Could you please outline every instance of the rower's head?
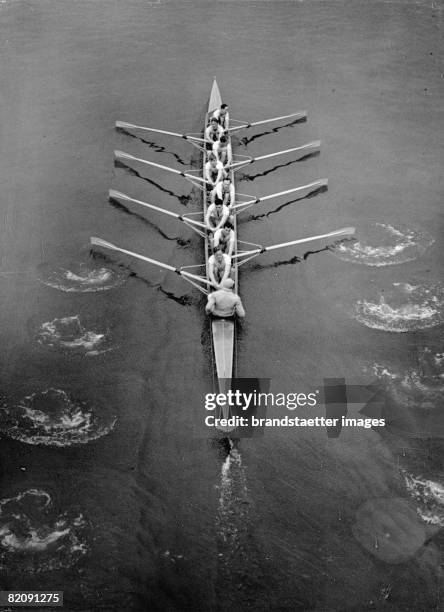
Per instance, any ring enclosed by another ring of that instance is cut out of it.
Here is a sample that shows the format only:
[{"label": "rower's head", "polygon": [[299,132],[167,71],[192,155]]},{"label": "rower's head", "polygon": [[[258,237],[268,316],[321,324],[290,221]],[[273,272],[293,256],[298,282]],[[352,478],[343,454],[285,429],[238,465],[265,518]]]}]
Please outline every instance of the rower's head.
[{"label": "rower's head", "polygon": [[230,233],[233,228],[233,226],[231,222],[229,221],[227,221],[222,229],[222,230],[225,235]]},{"label": "rower's head", "polygon": [[222,288],[228,290],[233,290],[235,283],[233,279],[232,278],[228,278],[221,282],[221,284]]},{"label": "rower's head", "polygon": [[217,160],[216,156],[212,153],[210,153],[211,154],[207,157],[212,166],[216,165]]},{"label": "rower's head", "polygon": [[223,133],[220,138],[219,140],[221,145],[226,146],[228,143],[228,138],[226,134],[227,133]]},{"label": "rower's head", "polygon": [[221,248],[217,247],[214,250],[214,256],[216,261],[219,262],[223,260],[223,251]]},{"label": "rower's head", "polygon": [[220,109],[220,113],[221,115],[225,115],[228,111],[228,104],[225,104],[225,103],[221,105]]},{"label": "rower's head", "polygon": [[213,129],[217,128],[218,124],[219,126],[219,121],[217,117],[212,116],[210,120],[210,124]]},{"label": "rower's head", "polygon": [[231,180],[229,176],[225,176],[223,179],[223,186],[224,190],[228,190],[229,189],[231,184]]}]

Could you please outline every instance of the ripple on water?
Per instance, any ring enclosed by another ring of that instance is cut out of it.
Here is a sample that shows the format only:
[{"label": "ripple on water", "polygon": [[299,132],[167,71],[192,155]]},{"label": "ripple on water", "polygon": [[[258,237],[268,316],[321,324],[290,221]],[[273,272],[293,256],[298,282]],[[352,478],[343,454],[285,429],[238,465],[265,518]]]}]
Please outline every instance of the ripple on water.
[{"label": "ripple on water", "polygon": [[33,393],[17,401],[3,399],[0,408],[0,431],[12,438],[28,444],[64,447],[79,444],[84,444],[102,437],[109,433],[113,428],[116,422],[116,416],[106,414],[104,410],[97,407],[91,407],[84,401],[72,400],[64,390],[50,388],[40,392]]},{"label": "ripple on water", "polygon": [[55,570],[70,567],[86,554],[88,550],[86,539],[87,522],[81,514],[77,515],[67,512],[58,515],[54,508],[50,495],[41,489],[29,489],[13,497],[0,500],[0,569],[7,569],[12,572],[38,572]]},{"label": "ripple on water", "polygon": [[434,242],[434,238],[425,232],[414,230],[402,225],[394,225],[382,223],[374,223],[358,228],[359,240],[355,239],[343,241],[330,249],[336,256],[345,261],[377,267],[399,264],[414,260],[423,254]]},{"label": "ripple on water", "polygon": [[392,332],[407,332],[430,328],[442,324],[444,317],[444,286],[440,283],[428,283],[413,285],[406,283],[393,283],[392,288],[379,294],[379,300],[375,301],[363,299],[358,301],[355,306],[354,313],[354,318],[369,328]]},{"label": "ripple on water", "polygon": [[91,263],[73,263],[68,268],[60,267],[54,268],[45,263],[38,267],[39,279],[42,283],[50,287],[66,292],[80,292],[78,293],[105,291],[121,286],[125,282],[128,277],[128,271],[122,268],[117,268],[98,266]]},{"label": "ripple on water", "polygon": [[109,333],[98,333],[98,331],[88,330],[82,325],[79,315],[74,315],[56,319],[42,323],[37,331],[36,336],[37,341],[42,345],[57,348],[66,352],[72,352],[83,353],[89,356],[92,356],[107,352],[114,349],[110,344]]}]

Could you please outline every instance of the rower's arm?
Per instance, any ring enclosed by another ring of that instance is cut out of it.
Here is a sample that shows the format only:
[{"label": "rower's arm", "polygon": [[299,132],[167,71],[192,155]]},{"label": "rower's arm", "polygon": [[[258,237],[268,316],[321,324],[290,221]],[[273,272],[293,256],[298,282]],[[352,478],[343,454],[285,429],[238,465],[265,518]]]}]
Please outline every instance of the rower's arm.
[{"label": "rower's arm", "polygon": [[226,165],[231,165],[233,160],[231,143],[230,142],[227,146],[227,158]]},{"label": "rower's arm", "polygon": [[213,230],[214,232],[218,230],[225,225],[225,224],[228,219],[229,215],[229,211],[227,210],[223,215],[219,223]]},{"label": "rower's arm", "polygon": [[208,296],[208,300],[205,309],[206,313],[209,314],[213,312],[215,305],[215,301],[212,293],[209,293]]},{"label": "rower's arm", "polygon": [[214,275],[214,259],[210,258],[208,269],[209,280],[210,280],[213,286],[217,289],[219,288],[219,285]]},{"label": "rower's arm", "polygon": [[241,300],[239,296],[238,299],[238,300],[235,306],[235,311],[238,317],[243,318],[245,317],[245,313],[246,314]]},{"label": "rower's arm", "polygon": [[224,256],[225,263],[225,267],[223,276],[220,282],[220,285],[222,285],[223,281],[224,281],[229,277],[231,270],[231,257],[226,256],[225,258]]},{"label": "rower's arm", "polygon": [[228,252],[227,254],[231,257],[234,250],[235,240],[234,233],[232,230],[232,236],[231,234],[229,242]]},{"label": "rower's arm", "polygon": [[214,248],[218,247],[220,240],[220,230],[218,230],[214,233],[213,242],[214,240],[213,244]]},{"label": "rower's arm", "polygon": [[213,227],[211,225],[210,220],[212,212],[211,206],[209,207],[208,207],[205,218],[205,224],[209,230],[213,231]]}]

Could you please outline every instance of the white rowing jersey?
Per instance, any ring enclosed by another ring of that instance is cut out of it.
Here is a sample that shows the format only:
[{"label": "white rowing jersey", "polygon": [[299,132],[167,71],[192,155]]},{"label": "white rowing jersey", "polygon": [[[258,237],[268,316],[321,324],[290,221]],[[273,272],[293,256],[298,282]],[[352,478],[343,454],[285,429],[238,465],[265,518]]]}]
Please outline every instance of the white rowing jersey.
[{"label": "white rowing jersey", "polygon": [[224,190],[224,186],[222,182],[218,182],[213,191],[215,197],[221,200],[224,200],[224,197],[229,195],[228,200],[228,205],[233,205],[235,198],[235,189],[233,183],[230,182],[229,192]]},{"label": "white rowing jersey", "polygon": [[217,118],[218,119],[220,124],[224,130],[227,130],[229,126],[229,114],[228,110],[225,114],[221,114],[221,110],[220,108],[215,111],[214,112],[212,116]]},{"label": "white rowing jersey", "polygon": [[217,158],[224,166],[232,164],[232,148],[230,142],[226,146],[222,146],[221,142],[218,141],[213,144],[213,151]]},{"label": "white rowing jersey", "polygon": [[205,165],[205,177],[204,175],[205,180],[214,185],[221,181],[224,175],[224,171],[223,164],[219,161],[217,161],[214,167],[209,160]]},{"label": "white rowing jersey", "polygon": [[229,233],[224,234],[222,227],[214,233],[214,247],[216,248],[219,246],[225,250],[229,256],[233,252],[235,241],[235,233],[233,229],[229,229]]},{"label": "white rowing jersey", "polygon": [[208,207],[205,219],[205,222],[208,228],[212,229],[218,226],[223,226],[227,220],[229,216],[229,210],[227,206],[223,205],[219,213],[216,207],[215,202]]},{"label": "white rowing jersey", "polygon": [[219,124],[214,131],[212,125],[210,125],[206,128],[205,133],[205,139],[209,142],[213,143],[217,142],[220,138],[220,137],[224,132],[224,130]]},{"label": "white rowing jersey", "polygon": [[214,254],[209,257],[208,262],[208,268],[210,281],[215,285],[219,284],[229,276],[231,269],[231,257],[224,253],[221,260],[217,261],[216,257]]}]

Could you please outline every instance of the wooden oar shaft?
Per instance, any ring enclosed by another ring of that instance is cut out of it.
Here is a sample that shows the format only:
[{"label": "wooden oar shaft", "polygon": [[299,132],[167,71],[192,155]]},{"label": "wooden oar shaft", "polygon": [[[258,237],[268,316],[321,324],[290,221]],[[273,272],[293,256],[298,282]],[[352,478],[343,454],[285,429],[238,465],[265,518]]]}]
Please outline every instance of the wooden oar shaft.
[{"label": "wooden oar shaft", "polygon": [[167,215],[175,218],[185,223],[189,223],[201,227],[206,227],[204,223],[189,218],[146,202],[133,198],[121,192],[111,189],[109,192],[109,197],[116,199],[132,202],[156,211],[163,213]]},{"label": "wooden oar shaft", "polygon": [[302,111],[294,113],[288,115],[280,116],[269,119],[248,123],[243,124],[245,125],[234,126],[228,129],[232,131],[240,129],[247,129],[256,126],[281,120],[292,118],[306,118],[307,116],[306,111]]},{"label": "wooden oar shaft", "polygon": [[132,202],[140,205],[163,213],[178,219],[182,219],[180,215],[171,211],[162,208],[148,203],[143,201],[138,200],[127,195],[121,192],[111,189],[109,192],[109,197],[113,198]]},{"label": "wooden oar shaft", "polygon": [[193,175],[189,173],[179,171],[179,170],[157,163],[147,160],[133,156],[122,151],[116,150],[114,153],[115,157],[119,159],[126,159],[139,162],[148,165],[162,169],[181,176],[201,182],[206,184],[206,180],[198,176]]},{"label": "wooden oar shaft", "polygon": [[259,203],[271,199],[280,197],[289,194],[308,190],[309,189],[313,189],[320,188],[328,184],[328,179],[320,179],[309,184],[286,190],[281,192],[277,192],[269,195],[260,197],[237,204],[232,207],[235,209],[244,206],[252,204]]},{"label": "wooden oar shaft", "polygon": [[329,233],[296,240],[284,243],[273,245],[239,253],[233,255],[232,259],[250,255],[253,255],[278,249],[296,245],[325,238],[336,237],[351,235],[355,233],[355,227],[347,227]]},{"label": "wooden oar shaft", "polygon": [[116,121],[115,126],[119,128],[134,129],[159,133],[179,137],[183,137],[186,135],[182,134],[164,130],[147,127],[133,124],[121,121]]},{"label": "wooden oar shaft", "polygon": [[116,128],[134,129],[153,132],[172,136],[181,138],[187,140],[191,140],[201,142],[205,142],[204,138],[200,138],[186,134],[177,133],[165,130],[155,128],[151,128],[146,126],[142,126],[121,121],[116,121],[115,124]]},{"label": "wooden oar shaft", "polygon": [[174,272],[180,275],[203,283],[212,286],[212,282],[207,279],[198,275],[193,274],[151,258],[144,256],[140,254],[117,246],[102,239],[95,237],[90,237],[91,245],[98,246],[122,253],[143,261],[147,262],[169,271]]},{"label": "wooden oar shaft", "polygon": [[285,154],[297,151],[303,151],[307,149],[319,148],[321,144],[321,141],[312,141],[314,142],[307,143],[301,146],[277,152],[256,157],[249,161],[248,163],[252,163],[259,160],[270,158],[276,156]]}]

